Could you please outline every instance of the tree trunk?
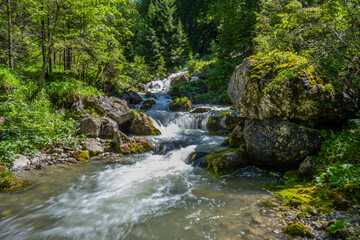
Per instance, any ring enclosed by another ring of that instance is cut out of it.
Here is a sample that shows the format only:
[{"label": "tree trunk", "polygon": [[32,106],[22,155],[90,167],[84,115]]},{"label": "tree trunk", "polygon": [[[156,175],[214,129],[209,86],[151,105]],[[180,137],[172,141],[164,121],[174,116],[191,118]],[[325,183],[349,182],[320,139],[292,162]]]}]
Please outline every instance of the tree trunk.
[{"label": "tree trunk", "polygon": [[56,6],[55,21],[53,29],[49,34],[49,46],[47,50],[47,53],[45,61],[43,61],[43,64],[41,74],[39,80],[39,82],[38,87],[34,93],[31,97],[31,99],[32,101],[43,88],[45,85],[45,80],[47,72],[48,64],[52,54],[54,47],[54,38],[56,35],[58,30],[58,26],[60,11],[60,6],[58,2],[56,2]]},{"label": "tree trunk", "polygon": [[8,65],[10,69],[14,69],[13,49],[13,40],[12,23],[12,13],[11,4],[11,0],[9,0],[7,1],[8,19],[8,31],[9,49],[9,65]]}]

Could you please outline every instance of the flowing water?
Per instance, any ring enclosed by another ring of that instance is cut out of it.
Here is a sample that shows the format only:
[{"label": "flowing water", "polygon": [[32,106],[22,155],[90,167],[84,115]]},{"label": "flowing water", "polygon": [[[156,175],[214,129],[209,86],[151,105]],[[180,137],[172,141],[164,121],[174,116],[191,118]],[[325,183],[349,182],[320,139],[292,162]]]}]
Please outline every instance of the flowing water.
[{"label": "flowing water", "polygon": [[45,171],[36,171],[27,177],[34,185],[26,191],[10,193],[0,193],[0,239],[155,239],[163,240],[182,239],[285,239],[281,231],[284,223],[270,210],[259,206],[259,201],[270,199],[271,195],[262,189],[261,184],[275,180],[251,167],[231,177],[220,179],[216,179],[202,168],[192,167],[184,163],[187,156],[194,151],[207,152],[214,152],[223,148],[219,146],[225,137],[208,136],[205,126],[209,116],[218,114],[228,108],[217,106],[210,106],[213,110],[205,114],[175,113],[170,112],[167,107],[171,100],[167,93],[171,78],[151,83],[151,90],[157,97],[157,104],[147,113],[161,131],[162,135],[148,138],[154,143],[156,150],[150,153],[129,156],[110,163],[105,160],[81,165],[49,168]]}]

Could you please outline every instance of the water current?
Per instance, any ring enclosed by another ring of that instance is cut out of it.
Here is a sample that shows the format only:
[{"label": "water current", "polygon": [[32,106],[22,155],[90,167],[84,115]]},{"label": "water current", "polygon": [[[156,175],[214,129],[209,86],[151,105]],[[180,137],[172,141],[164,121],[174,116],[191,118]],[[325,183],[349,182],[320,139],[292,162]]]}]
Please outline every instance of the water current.
[{"label": "water current", "polygon": [[285,239],[281,231],[283,223],[276,213],[259,205],[259,201],[271,199],[270,194],[262,189],[261,185],[275,179],[252,168],[247,169],[227,178],[217,179],[208,173],[205,169],[186,165],[184,161],[193,151],[212,152],[223,149],[219,146],[225,137],[209,136],[205,127],[209,116],[218,114],[230,108],[221,106],[205,105],[213,110],[207,113],[199,114],[169,112],[168,104],[172,101],[167,93],[170,86],[170,80],[180,73],[171,76],[167,79],[152,82],[149,89],[157,96],[156,105],[146,113],[152,118],[157,128],[161,129],[162,135],[149,138],[155,146],[155,151],[146,154],[132,155],[113,161],[104,160],[73,166],[62,166],[34,172],[26,177],[33,183],[31,189],[10,193],[0,193],[0,239],[18,240],[27,239],[140,239],[145,240],[150,239],[169,240],[182,239],[186,240],[219,239]]}]

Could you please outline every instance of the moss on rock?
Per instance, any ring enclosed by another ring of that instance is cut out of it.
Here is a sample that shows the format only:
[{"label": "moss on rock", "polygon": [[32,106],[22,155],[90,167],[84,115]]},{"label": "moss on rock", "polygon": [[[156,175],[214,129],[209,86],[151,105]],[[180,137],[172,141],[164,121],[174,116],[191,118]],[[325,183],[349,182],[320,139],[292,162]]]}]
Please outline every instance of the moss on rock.
[{"label": "moss on rock", "polygon": [[244,167],[248,166],[249,164],[244,152],[242,149],[237,149],[231,148],[220,152],[208,155],[205,159],[206,169],[217,177],[221,177],[222,176],[231,174],[237,170]]},{"label": "moss on rock", "polygon": [[304,237],[309,236],[309,232],[307,228],[302,224],[298,222],[294,222],[289,224],[288,225],[284,231],[284,233],[288,234],[292,236],[297,236]]},{"label": "moss on rock", "polygon": [[89,160],[90,156],[89,152],[87,151],[76,151],[74,152],[73,153],[73,157],[79,161],[86,162]]}]

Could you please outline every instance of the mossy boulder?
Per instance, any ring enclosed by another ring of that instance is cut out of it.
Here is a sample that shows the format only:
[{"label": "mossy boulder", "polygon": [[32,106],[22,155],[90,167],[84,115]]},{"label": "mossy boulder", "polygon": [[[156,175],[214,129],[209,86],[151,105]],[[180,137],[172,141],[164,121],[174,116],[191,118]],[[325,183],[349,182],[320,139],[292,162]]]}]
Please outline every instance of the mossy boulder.
[{"label": "mossy boulder", "polygon": [[4,167],[0,166],[0,190],[3,191],[18,191],[23,189],[30,185],[29,184],[29,183],[25,181],[22,181],[18,179],[9,171]]},{"label": "mossy boulder", "polygon": [[292,236],[296,236],[305,237],[311,236],[311,235],[308,230],[302,223],[296,222],[292,222],[291,224],[290,222],[284,231],[284,233],[288,234]]},{"label": "mossy boulder", "polygon": [[128,128],[129,131],[134,134],[140,136],[159,135],[161,134],[160,130],[155,127],[152,121],[149,116],[142,112],[134,112],[134,116]]},{"label": "mossy boulder", "polygon": [[132,141],[131,146],[131,153],[139,154],[141,153],[148,152],[154,149],[153,148],[153,147],[149,140],[145,138],[136,138]]},{"label": "mossy boulder", "polygon": [[244,144],[245,144],[244,136],[243,132],[244,128],[244,122],[240,122],[229,135],[228,144],[231,148],[237,148]]},{"label": "mossy boulder", "polygon": [[104,152],[104,148],[102,147],[100,143],[92,139],[87,139],[84,144],[85,149],[89,152],[91,156],[99,155],[100,154]]},{"label": "mossy boulder", "polygon": [[175,98],[175,100],[169,104],[169,109],[172,111],[188,111],[192,109],[192,104],[188,97],[184,97],[180,98]]},{"label": "mossy boulder", "polygon": [[170,83],[170,86],[173,87],[174,87],[179,84],[185,82],[189,82],[189,77],[188,77],[183,74],[184,75],[181,75],[172,79]]},{"label": "mossy boulder", "polygon": [[154,104],[155,105],[156,104],[155,100],[151,100],[153,99],[144,101],[140,109],[143,110],[148,110],[152,108]]},{"label": "mossy boulder", "polygon": [[240,116],[249,119],[259,119],[257,120],[272,119],[283,120],[300,123],[308,126],[312,126],[316,124],[338,122],[345,120],[355,115],[359,108],[359,104],[358,93],[350,86],[344,85],[338,86],[317,77],[313,70],[308,67],[311,64],[306,64],[306,59],[296,56],[291,53],[283,53],[275,55],[274,59],[261,59],[255,56],[245,59],[242,64],[237,67],[228,85],[228,94],[234,104],[235,109],[239,112]]},{"label": "mossy boulder", "polygon": [[84,162],[88,161],[90,157],[90,155],[88,151],[74,151],[72,155],[76,160]]},{"label": "mossy boulder", "polygon": [[207,123],[206,127],[210,135],[220,135],[224,136],[229,134],[236,126],[242,122],[244,123],[244,119],[241,118],[237,116],[232,115],[227,111],[222,113],[218,116],[214,116],[210,117]]},{"label": "mossy boulder", "polygon": [[245,167],[250,165],[249,161],[243,149],[239,148],[235,149],[231,148],[220,152],[211,154],[206,157],[205,160],[206,169],[217,177],[220,177],[225,175],[229,175],[236,171],[237,170]]}]

